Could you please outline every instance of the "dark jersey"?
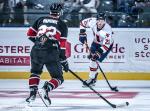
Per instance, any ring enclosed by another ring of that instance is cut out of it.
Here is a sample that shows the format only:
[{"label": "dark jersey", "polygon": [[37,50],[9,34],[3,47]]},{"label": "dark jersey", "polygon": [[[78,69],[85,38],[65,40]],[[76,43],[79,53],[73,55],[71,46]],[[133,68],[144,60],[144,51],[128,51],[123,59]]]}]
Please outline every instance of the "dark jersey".
[{"label": "dark jersey", "polygon": [[29,29],[27,33],[27,36],[29,36],[29,39],[33,41],[33,43],[36,37],[38,32],[38,28],[43,25],[47,25],[45,26],[50,27],[53,29],[50,31],[56,31],[53,33],[55,33],[54,37],[57,39],[60,44],[60,49],[62,49],[61,51],[65,52],[66,48],[65,46],[67,39],[68,32],[68,28],[66,24],[60,19],[53,18],[48,16],[49,17],[42,17],[36,20],[34,23]]}]

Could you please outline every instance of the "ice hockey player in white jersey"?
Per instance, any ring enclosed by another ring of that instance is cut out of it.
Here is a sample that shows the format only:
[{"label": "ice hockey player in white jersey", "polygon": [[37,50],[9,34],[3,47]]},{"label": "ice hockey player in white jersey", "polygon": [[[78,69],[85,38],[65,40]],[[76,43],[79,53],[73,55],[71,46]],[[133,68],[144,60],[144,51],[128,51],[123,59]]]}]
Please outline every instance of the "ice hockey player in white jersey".
[{"label": "ice hockey player in white jersey", "polygon": [[93,39],[92,43],[90,47],[90,53],[88,57],[90,59],[89,74],[89,79],[84,81],[90,86],[94,86],[96,82],[98,73],[98,62],[102,62],[107,56],[111,50],[113,45],[112,30],[111,26],[107,23],[106,24],[105,17],[105,13],[100,13],[95,17],[87,18],[83,20],[80,22],[80,26],[79,41],[83,44],[87,44],[87,39],[86,28],[90,28],[93,33],[93,36],[88,36],[89,38],[92,37]]}]

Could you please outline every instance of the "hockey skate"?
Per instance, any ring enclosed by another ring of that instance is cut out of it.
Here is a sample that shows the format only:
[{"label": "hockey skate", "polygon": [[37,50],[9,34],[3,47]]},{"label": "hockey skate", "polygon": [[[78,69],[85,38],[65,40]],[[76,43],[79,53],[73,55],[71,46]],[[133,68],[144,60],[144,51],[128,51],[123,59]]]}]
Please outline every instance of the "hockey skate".
[{"label": "hockey skate", "polygon": [[35,101],[36,96],[37,92],[37,88],[35,86],[34,88],[30,88],[30,95],[26,100],[27,103],[30,104],[34,101]]},{"label": "hockey skate", "polygon": [[43,88],[38,91],[39,95],[46,106],[50,106],[51,105],[51,101],[48,95],[48,82],[45,82],[44,86],[42,87]]},{"label": "hockey skate", "polygon": [[96,80],[97,82],[97,78],[98,72],[95,76],[95,78],[91,79],[93,78],[88,78],[90,79],[83,81],[87,83],[88,84],[87,85],[85,84],[84,82],[82,87],[86,87],[88,86],[86,85],[91,86],[95,86]]},{"label": "hockey skate", "polygon": [[[89,86],[95,86],[96,80],[97,79],[93,79],[89,78],[91,79],[85,80],[85,81],[88,85]],[[84,82],[82,87],[87,87],[87,86]]]}]

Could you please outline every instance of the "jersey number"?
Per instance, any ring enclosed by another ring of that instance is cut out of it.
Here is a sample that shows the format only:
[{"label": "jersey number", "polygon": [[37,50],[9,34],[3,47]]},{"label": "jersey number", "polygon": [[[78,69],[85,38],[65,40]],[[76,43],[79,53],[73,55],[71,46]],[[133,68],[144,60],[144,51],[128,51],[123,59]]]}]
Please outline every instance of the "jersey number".
[{"label": "jersey number", "polygon": [[51,36],[55,36],[56,34],[56,28],[52,26],[48,27],[47,26],[46,33],[48,33],[49,38]]},{"label": "jersey number", "polygon": [[110,40],[106,39],[105,40],[105,44],[110,44]]}]

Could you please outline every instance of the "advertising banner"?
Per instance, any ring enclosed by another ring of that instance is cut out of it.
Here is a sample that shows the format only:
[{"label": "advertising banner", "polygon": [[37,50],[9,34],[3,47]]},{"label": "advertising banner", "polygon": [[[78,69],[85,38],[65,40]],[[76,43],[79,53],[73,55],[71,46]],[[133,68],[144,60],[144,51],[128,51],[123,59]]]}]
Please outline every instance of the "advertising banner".
[{"label": "advertising banner", "polygon": [[[146,28],[140,29],[131,28],[131,29],[126,28],[122,28],[120,29],[114,28],[113,31],[114,31],[113,38],[114,40],[114,44],[112,49],[110,53],[105,60],[101,63],[99,63],[103,70],[111,72],[122,71],[129,72],[127,71],[133,72],[137,71],[142,72],[150,72],[150,44],[149,46],[150,38],[150,29]],[[33,44],[28,38],[26,34],[27,30],[27,28],[0,28],[0,71],[30,71],[30,52],[33,45]],[[74,71],[83,72],[88,72],[89,70],[89,66],[90,62],[87,58],[89,52],[87,48],[79,42],[78,38],[79,34],[79,28],[69,28],[68,37],[68,42],[67,46],[68,48],[67,53],[70,69],[73,69]],[[87,29],[87,36],[89,47],[91,43],[93,38],[92,31],[89,29]]]}]

